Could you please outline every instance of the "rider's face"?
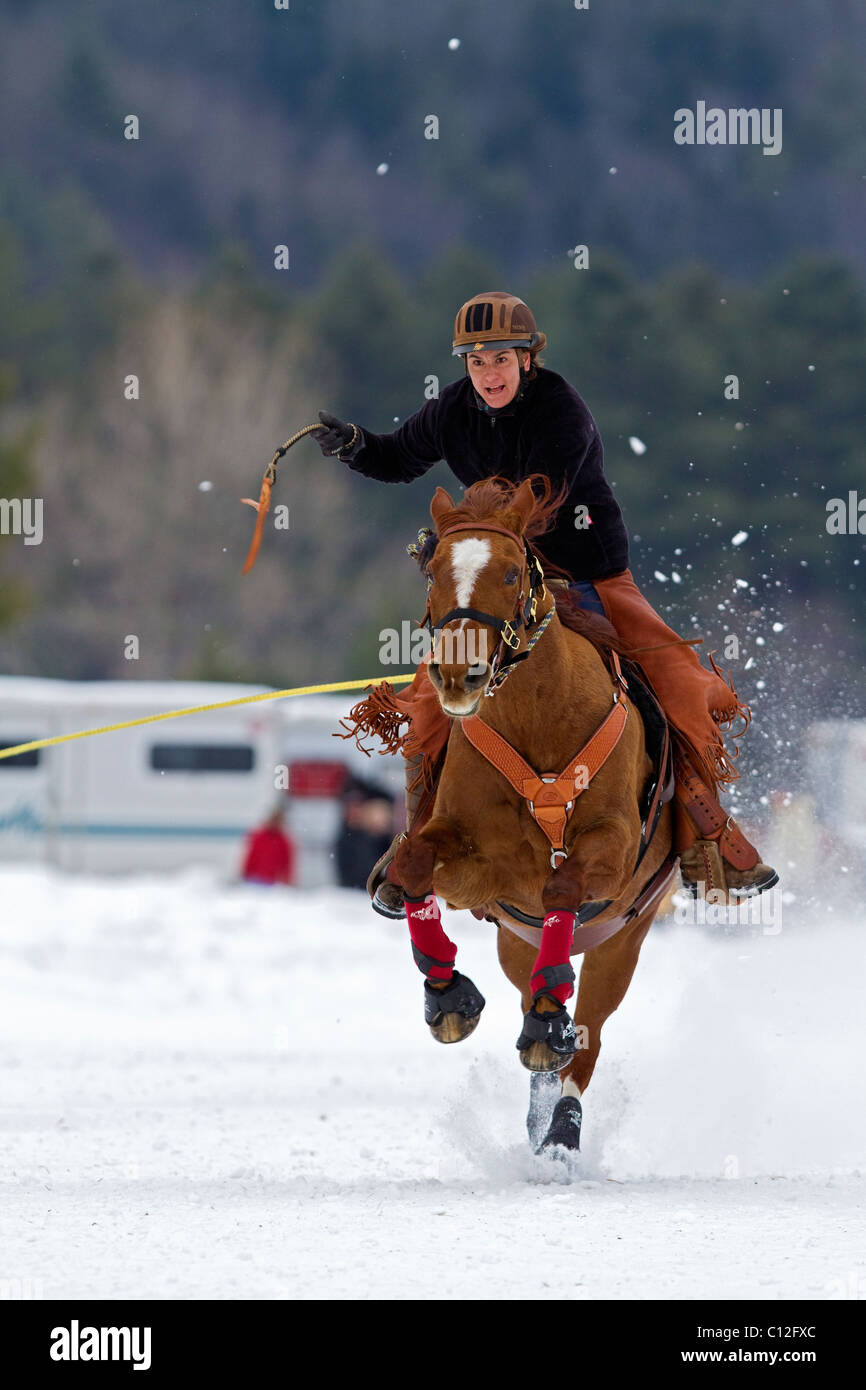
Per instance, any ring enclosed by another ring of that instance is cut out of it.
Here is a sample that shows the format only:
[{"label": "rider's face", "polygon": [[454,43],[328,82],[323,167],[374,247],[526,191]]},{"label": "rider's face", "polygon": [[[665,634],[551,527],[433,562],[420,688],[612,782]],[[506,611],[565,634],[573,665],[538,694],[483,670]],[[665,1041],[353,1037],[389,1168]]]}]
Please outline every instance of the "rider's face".
[{"label": "rider's face", "polygon": [[523,357],[523,366],[528,369],[530,361],[529,351],[518,352],[513,349],[484,350],[467,354],[469,374],[475,388],[485,401],[495,409],[508,404],[514,399],[520,385],[520,366],[519,357]]}]

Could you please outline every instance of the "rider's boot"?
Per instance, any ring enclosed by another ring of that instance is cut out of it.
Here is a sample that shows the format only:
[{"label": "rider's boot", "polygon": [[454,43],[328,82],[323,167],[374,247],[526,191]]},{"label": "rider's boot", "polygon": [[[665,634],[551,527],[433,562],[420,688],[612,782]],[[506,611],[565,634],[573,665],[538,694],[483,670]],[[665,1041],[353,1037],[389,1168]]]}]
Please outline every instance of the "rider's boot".
[{"label": "rider's boot", "polygon": [[713,902],[730,904],[761,893],[779,883],[778,874],[761,860],[758,850],[746,838],[731,816],[727,815],[712,791],[689,763],[681,762],[677,769],[675,824],[676,843],[683,885],[693,896],[715,894]]},{"label": "rider's boot", "polygon": [[405,759],[406,830],[397,834],[389,847],[372,868],[366,886],[375,911],[393,920],[403,920],[405,916],[405,902],[403,890],[397,879],[393,862],[399,845],[415,827],[420,829],[429,817],[435,796],[435,789],[425,788],[421,775],[422,754]]}]

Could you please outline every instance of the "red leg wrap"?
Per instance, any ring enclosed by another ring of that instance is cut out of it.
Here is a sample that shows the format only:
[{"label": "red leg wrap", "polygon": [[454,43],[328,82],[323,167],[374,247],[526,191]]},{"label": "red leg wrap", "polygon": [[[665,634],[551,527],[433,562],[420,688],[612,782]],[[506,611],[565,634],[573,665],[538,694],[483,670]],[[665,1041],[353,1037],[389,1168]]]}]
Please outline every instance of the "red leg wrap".
[{"label": "red leg wrap", "polygon": [[570,957],[576,914],[566,910],[559,910],[546,914],[543,925],[541,947],[533,967],[531,985],[534,994],[542,991],[554,997],[561,1005],[575,993],[570,980],[549,984],[543,971],[570,970]]},{"label": "red leg wrap", "polygon": [[451,981],[453,975],[452,967],[457,953],[457,947],[447,936],[442,928],[438,903],[434,894],[430,893],[421,901],[405,901],[406,915],[416,963],[429,980]]}]

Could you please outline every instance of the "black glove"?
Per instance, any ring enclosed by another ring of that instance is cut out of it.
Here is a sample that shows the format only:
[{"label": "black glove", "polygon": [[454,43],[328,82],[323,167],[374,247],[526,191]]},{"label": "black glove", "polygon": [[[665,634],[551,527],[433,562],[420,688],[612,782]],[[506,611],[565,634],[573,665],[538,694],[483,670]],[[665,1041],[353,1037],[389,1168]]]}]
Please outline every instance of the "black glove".
[{"label": "black glove", "polygon": [[[342,451],[356,443],[361,448],[361,435],[356,426],[342,422],[339,418],[326,412],[320,411],[319,418],[324,426],[312,435],[326,456],[342,456]],[[357,449],[345,456],[350,459],[358,449]]]}]

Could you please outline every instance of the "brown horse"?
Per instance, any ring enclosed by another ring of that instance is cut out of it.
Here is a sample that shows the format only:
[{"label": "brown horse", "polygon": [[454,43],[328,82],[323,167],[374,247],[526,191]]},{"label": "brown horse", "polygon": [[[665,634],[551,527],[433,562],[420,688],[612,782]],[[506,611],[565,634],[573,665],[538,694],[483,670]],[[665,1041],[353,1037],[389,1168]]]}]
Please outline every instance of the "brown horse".
[{"label": "brown horse", "polygon": [[[592,616],[579,614],[564,587],[554,599],[528,538],[544,530],[552,510],[549,492],[539,500],[530,478],[518,486],[491,480],[470,486],[459,505],[440,487],[430,506],[437,537],[427,544],[428,618],[435,639],[427,674],[452,725],[431,818],[402,842],[395,856],[417,962],[426,976],[427,1019],[437,1040],[455,1042],[473,1030],[485,1002],[471,982],[451,971],[456,950],[442,931],[435,896],[498,924],[498,956],[505,974],[520,992],[525,1024],[518,1045],[524,1066],[536,1073],[558,1073],[562,1089],[543,1146],[579,1147],[580,1100],[598,1059],[603,1024],[623,999],[637,964],[638,953],[673,873],[671,814],[647,751],[643,720],[615,655],[609,668],[604,656],[617,645],[612,629],[597,636]],[[573,1022],[564,1007],[574,976],[567,957],[585,952]],[[647,787],[656,794],[647,816]]]}]

